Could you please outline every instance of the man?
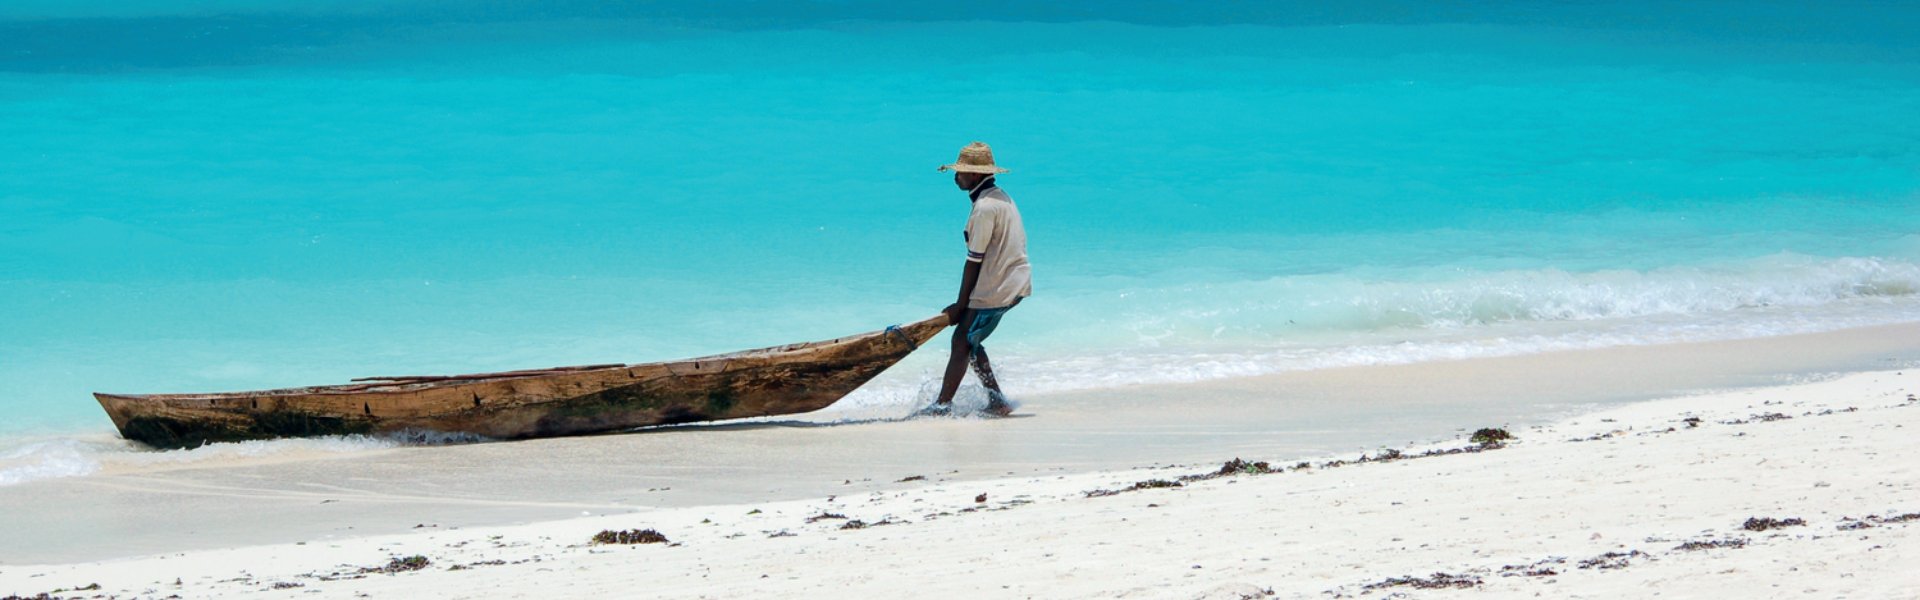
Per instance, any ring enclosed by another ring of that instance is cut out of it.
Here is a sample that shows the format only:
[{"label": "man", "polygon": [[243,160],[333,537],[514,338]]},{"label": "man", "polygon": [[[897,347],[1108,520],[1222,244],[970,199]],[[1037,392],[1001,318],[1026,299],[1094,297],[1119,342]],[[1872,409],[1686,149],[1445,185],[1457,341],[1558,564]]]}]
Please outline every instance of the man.
[{"label": "man", "polygon": [[973,205],[964,233],[968,252],[957,301],[944,311],[956,328],[952,342],[951,353],[937,401],[924,411],[930,414],[950,414],[951,402],[969,364],[989,394],[988,413],[997,416],[1011,415],[1011,407],[996,380],[982,342],[994,331],[1003,315],[1031,293],[1030,270],[1026,253],[1026,237],[1019,212],[1007,194],[996,185],[995,176],[1008,170],[995,166],[989,145],[976,141],[962,149],[957,162],[940,167],[939,171],[953,171],[956,186],[967,193]]}]

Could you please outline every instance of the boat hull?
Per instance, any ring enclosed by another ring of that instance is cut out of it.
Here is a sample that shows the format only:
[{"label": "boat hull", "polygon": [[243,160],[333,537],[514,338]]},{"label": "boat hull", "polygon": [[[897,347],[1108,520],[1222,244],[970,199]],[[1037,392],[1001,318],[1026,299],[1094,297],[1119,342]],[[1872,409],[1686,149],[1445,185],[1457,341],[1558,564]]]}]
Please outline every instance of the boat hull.
[{"label": "boat hull", "polygon": [[399,378],[383,382],[231,393],[150,395],[94,394],[124,438],[161,448],[192,448],[209,443],[292,437],[424,431],[474,435],[501,440],[593,434],[650,426],[810,412],[832,404],[909,354],[948,325],[943,315],[910,324],[839,339],[661,363],[564,368],[501,374]]}]

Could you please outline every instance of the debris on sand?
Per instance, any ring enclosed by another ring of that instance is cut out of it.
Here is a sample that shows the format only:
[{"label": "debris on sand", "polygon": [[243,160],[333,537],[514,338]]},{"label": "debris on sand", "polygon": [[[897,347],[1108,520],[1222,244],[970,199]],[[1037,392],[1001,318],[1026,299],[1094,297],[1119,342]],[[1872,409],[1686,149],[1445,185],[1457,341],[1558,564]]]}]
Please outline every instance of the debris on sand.
[{"label": "debris on sand", "polygon": [[1110,496],[1145,489],[1175,487],[1183,487],[1183,484],[1237,475],[1262,475],[1314,469],[1328,469],[1360,464],[1386,462],[1485,452],[1505,448],[1503,441],[1518,439],[1502,429],[1480,429],[1474,436],[1474,445],[1460,447],[1424,450],[1416,454],[1396,449],[1384,449],[1371,456],[1363,455],[1352,461],[1338,459],[1315,465],[1308,462],[1299,462],[1291,468],[1276,468],[1267,462],[1251,462],[1236,458],[1226,462],[1219,469],[1209,472],[1179,476],[1173,480],[1155,479],[1137,482],[1125,488],[1096,490],[1084,492],[1084,496],[1089,498]]},{"label": "debris on sand", "polygon": [[1720,539],[1689,541],[1675,547],[1674,550],[1683,551],[1697,551],[1724,548],[1742,548],[1748,544],[1748,540],[1743,538],[1726,538]]},{"label": "debris on sand", "polygon": [[[1205,473],[1185,475],[1176,478],[1176,483],[1188,483],[1238,475],[1260,475],[1281,472],[1285,469],[1276,469],[1266,462],[1249,462],[1237,457],[1226,462],[1217,470]],[[1171,486],[1157,486],[1161,487],[1173,487]]]},{"label": "debris on sand", "polygon": [[1920,512],[1885,516],[1870,515],[1858,520],[1848,517],[1843,517],[1842,522],[1836,529],[1843,530],[1861,530],[1889,524],[1900,524],[1912,521],[1920,520]]},{"label": "debris on sand", "polygon": [[390,574],[403,572],[416,571],[427,567],[430,563],[429,559],[420,555],[392,558],[386,565],[378,567],[367,567],[359,569],[359,573],[381,573]]},{"label": "debris on sand", "polygon": [[325,574],[312,576],[322,581],[332,581],[350,579],[362,579],[371,574],[393,574],[420,570],[426,568],[432,562],[426,557],[421,555],[391,558],[388,563],[382,566],[366,567],[344,571],[335,571]]},{"label": "debris on sand", "polygon": [[[66,597],[53,595],[68,592],[97,591],[102,589],[99,583],[92,583],[86,586],[77,587],[70,590],[65,588],[53,590],[52,592],[45,592],[32,596],[26,596],[10,595],[0,598],[0,600],[59,600]],[[96,594],[95,598],[101,597]]]},{"label": "debris on sand", "polygon": [[1753,422],[1769,422],[1790,419],[1793,417],[1777,412],[1773,413],[1759,414],[1752,415],[1745,419],[1737,419],[1721,421],[1722,424],[1731,425],[1741,425]]},{"label": "debris on sand", "polygon": [[1749,517],[1742,526],[1744,530],[1759,532],[1794,526],[1803,526],[1807,523],[1801,518],[1776,519],[1769,517],[1764,518],[1756,517]]},{"label": "debris on sand", "polygon": [[1567,560],[1563,557],[1554,557],[1524,565],[1504,565],[1498,573],[1503,577],[1543,577],[1559,575],[1559,571],[1554,565],[1563,565]]},{"label": "debris on sand", "polygon": [[1591,569],[1608,570],[1624,568],[1630,565],[1630,560],[1634,558],[1644,558],[1648,555],[1638,550],[1631,550],[1627,552],[1609,552],[1596,557],[1584,560],[1579,563],[1578,568],[1583,569]]},{"label": "debris on sand", "polygon": [[1412,587],[1418,589],[1432,589],[1455,588],[1462,589],[1475,587],[1482,584],[1482,579],[1468,575],[1437,572],[1427,577],[1401,577],[1391,578],[1364,586],[1363,590],[1372,590],[1396,587]]},{"label": "debris on sand", "polygon": [[1181,482],[1162,479],[1150,479],[1137,482],[1127,487],[1113,490],[1097,490],[1086,492],[1084,496],[1090,498],[1111,496],[1123,493],[1147,489],[1185,487]]},{"label": "debris on sand", "polygon": [[1574,438],[1567,441],[1572,442],[1584,442],[1599,441],[1611,438],[1616,436],[1626,434],[1621,430],[1614,430],[1595,434],[1581,438]]},{"label": "debris on sand", "polygon": [[598,544],[640,544],[669,543],[668,537],[653,529],[634,529],[624,531],[604,530],[593,536],[592,542]]},{"label": "debris on sand", "polygon": [[1247,474],[1252,475],[1269,473],[1274,471],[1267,462],[1248,462],[1236,457],[1223,465],[1214,475],[1221,476],[1226,476],[1240,474]]},{"label": "debris on sand", "polygon": [[805,519],[805,522],[810,524],[825,520],[844,520],[848,518],[846,516],[838,513],[823,512],[823,513]]},{"label": "debris on sand", "polygon": [[1500,444],[1516,439],[1518,439],[1503,428],[1482,428],[1475,431],[1469,439],[1470,442],[1484,446],[1496,444]]},{"label": "debris on sand", "polygon": [[898,524],[899,522],[889,519],[884,519],[880,521],[872,523],[867,523],[861,520],[856,519],[847,521],[838,528],[844,530],[855,530],[888,525]]}]

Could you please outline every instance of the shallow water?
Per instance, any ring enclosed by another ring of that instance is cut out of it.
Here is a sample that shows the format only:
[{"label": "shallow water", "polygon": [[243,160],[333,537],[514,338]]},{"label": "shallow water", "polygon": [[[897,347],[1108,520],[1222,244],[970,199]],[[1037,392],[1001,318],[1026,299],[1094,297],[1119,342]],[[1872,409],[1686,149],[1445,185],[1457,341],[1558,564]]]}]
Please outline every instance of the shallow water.
[{"label": "shallow water", "polygon": [[[1206,8],[1143,2],[1000,7],[957,20],[913,3],[655,3],[617,10],[592,3],[331,3],[294,10],[250,0],[13,3],[0,11],[0,334],[0,458],[0,484],[86,471],[42,458],[119,451],[89,393],[233,390],[342,381],[351,377],[666,359],[842,335],[927,316],[949,301],[959,268],[963,198],[933,169],[973,138],[993,143],[1029,229],[1037,295],[1009,317],[990,345],[1015,395],[1362,365],[1795,333],[1920,320],[1920,120],[1920,10],[1897,4],[1689,3],[1432,8],[1394,3]],[[861,415],[908,411],[941,356],[920,354],[833,410]]]}]

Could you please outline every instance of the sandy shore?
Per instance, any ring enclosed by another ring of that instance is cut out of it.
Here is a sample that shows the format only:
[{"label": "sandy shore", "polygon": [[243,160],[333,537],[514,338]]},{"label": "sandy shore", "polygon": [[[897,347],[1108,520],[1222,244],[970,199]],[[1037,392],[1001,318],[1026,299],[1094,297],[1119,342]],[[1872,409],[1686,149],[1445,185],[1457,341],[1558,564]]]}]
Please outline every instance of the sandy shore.
[{"label": "sandy shore", "polygon": [[1483,426],[1522,427],[1550,423],[1570,415],[1692,391],[1777,385],[1820,373],[1883,369],[1920,360],[1920,324],[1752,340],[1606,349],[1501,358],[1323,370],[1193,384],[1149,386],[1027,397],[1026,418],[991,421],[956,419],[846,419],[830,410],[780,422],[672,429],[638,434],[499,443],[326,452],[277,449],[255,455],[227,448],[154,456],[89,475],[0,487],[0,514],[9,515],[0,555],[0,572],[10,565],[83,562],[191,551],[337,540],[410,533],[421,523],[469,529],[708,506],[792,501],[908,490],[919,486],[897,481],[912,475],[962,482],[1122,471],[1148,465],[1201,464],[1238,456],[1274,460],[1355,453],[1452,439]]},{"label": "sandy shore", "polygon": [[[1920,596],[1920,474],[1912,457],[1920,455],[1920,371],[1880,371],[1818,382],[1640,402],[1512,431],[1518,441],[1484,446],[1462,439],[1421,447],[1315,457],[1241,456],[1275,463],[1215,477],[1223,461],[1073,474],[966,480],[930,470],[885,489],[785,501],[679,507],[511,526],[453,528],[427,520],[410,533],[189,552],[100,562],[0,567],[0,593],[88,597],[571,597],[643,594],[652,597],[834,596],[1135,597],[1455,597],[1738,597],[1896,598]],[[669,543],[627,545],[590,543],[597,531],[656,529]]]}]

